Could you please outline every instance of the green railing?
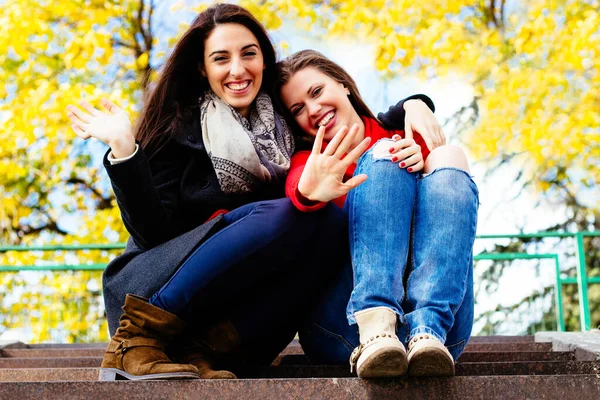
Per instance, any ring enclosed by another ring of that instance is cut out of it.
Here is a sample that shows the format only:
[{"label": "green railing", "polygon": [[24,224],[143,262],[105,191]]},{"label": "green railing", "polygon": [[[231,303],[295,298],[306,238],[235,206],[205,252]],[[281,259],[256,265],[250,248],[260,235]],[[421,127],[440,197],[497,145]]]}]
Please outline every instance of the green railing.
[{"label": "green railing", "polygon": [[[481,240],[494,239],[527,239],[550,238],[572,238],[576,239],[577,257],[577,278],[570,277],[562,278],[560,268],[559,255],[555,253],[495,253],[483,252],[474,257],[474,261],[485,260],[498,261],[505,260],[509,261],[523,259],[550,259],[554,261],[556,279],[555,284],[556,317],[559,331],[565,331],[565,326],[562,285],[578,285],[581,331],[591,330],[591,318],[588,291],[589,284],[600,284],[600,276],[589,277],[587,273],[584,246],[584,237],[600,237],[600,231],[583,231],[585,232],[567,233],[544,232],[529,234],[514,234],[478,235],[477,239]],[[119,243],[115,244],[65,245],[37,246],[0,246],[0,253],[11,251],[24,252],[40,251],[44,252],[65,251],[100,250],[117,250],[125,248],[125,244]],[[0,265],[0,272],[39,271],[103,271],[107,264],[103,263],[95,263],[93,264],[67,265],[24,265],[14,266]]]}]

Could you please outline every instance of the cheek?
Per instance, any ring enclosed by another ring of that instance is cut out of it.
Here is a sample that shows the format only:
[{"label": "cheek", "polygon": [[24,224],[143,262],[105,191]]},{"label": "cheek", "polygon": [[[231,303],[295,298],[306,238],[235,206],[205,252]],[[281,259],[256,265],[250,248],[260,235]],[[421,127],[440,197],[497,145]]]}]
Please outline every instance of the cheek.
[{"label": "cheek", "polygon": [[212,67],[206,69],[206,76],[210,85],[214,87],[220,87],[226,74],[226,72],[224,72],[224,68],[217,66],[210,66]]},{"label": "cheek", "polygon": [[301,129],[307,132],[311,129],[310,128],[308,125],[308,119],[303,113],[301,116],[295,117],[296,122],[297,122]]}]

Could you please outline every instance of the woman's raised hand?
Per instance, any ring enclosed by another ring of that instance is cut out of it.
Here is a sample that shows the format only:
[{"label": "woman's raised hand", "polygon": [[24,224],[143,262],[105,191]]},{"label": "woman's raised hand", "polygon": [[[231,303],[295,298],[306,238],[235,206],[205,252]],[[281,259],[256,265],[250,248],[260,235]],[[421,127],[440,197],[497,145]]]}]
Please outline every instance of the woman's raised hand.
[{"label": "woman's raised hand", "polygon": [[344,127],[338,131],[322,153],[321,151],[325,129],[321,127],[317,132],[311,154],[308,159],[298,185],[299,192],[306,198],[313,201],[327,202],[346,194],[352,189],[364,182],[368,177],[364,174],[355,176],[345,182],[343,180],[345,172],[350,165],[356,162],[368,147],[371,139],[367,137],[344,157],[359,130],[358,124],[354,124],[351,129]]},{"label": "woman's raised hand", "polygon": [[135,139],[132,132],[132,125],[128,115],[125,111],[118,107],[107,99],[103,99],[100,104],[105,108],[107,112],[101,111],[95,108],[85,101],[79,102],[83,110],[72,105],[67,105],[68,116],[72,123],[71,126],[76,135],[84,139],[92,137],[101,141],[111,147],[112,154],[116,158],[126,157],[132,154],[135,150]]},{"label": "woman's raised hand", "polygon": [[422,100],[414,100],[409,100],[404,103],[405,117],[405,130],[407,137],[413,138],[413,132],[419,133],[430,151],[438,147],[446,144],[446,139],[442,129],[434,114]]}]

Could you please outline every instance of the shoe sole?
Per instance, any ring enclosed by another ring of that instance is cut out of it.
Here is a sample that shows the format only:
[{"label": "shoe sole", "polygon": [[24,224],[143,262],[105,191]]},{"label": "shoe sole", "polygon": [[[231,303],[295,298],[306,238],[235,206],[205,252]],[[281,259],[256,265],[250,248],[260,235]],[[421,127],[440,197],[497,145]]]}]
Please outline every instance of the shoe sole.
[{"label": "shoe sole", "polygon": [[99,381],[131,380],[133,381],[142,380],[171,380],[194,379],[198,379],[201,377],[197,374],[192,372],[177,372],[173,373],[151,374],[136,376],[115,368],[101,368],[99,372]]},{"label": "shoe sole", "polygon": [[396,377],[405,375],[407,373],[408,365],[405,352],[400,349],[395,349],[383,348],[373,353],[357,370],[357,375],[361,378],[375,378]]},{"label": "shoe sole", "polygon": [[429,347],[416,352],[411,358],[408,368],[408,375],[411,376],[423,377],[432,376],[455,376],[455,368],[454,363],[443,350]]}]

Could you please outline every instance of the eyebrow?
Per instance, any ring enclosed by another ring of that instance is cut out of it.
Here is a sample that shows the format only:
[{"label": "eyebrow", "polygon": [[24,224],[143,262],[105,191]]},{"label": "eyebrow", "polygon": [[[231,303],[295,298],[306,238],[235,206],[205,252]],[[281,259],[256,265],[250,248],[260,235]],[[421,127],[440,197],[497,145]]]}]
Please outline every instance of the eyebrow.
[{"label": "eyebrow", "polygon": [[[209,54],[209,58],[210,57],[216,54],[227,54],[230,52],[227,50],[216,50]],[[254,44],[249,44],[241,48],[241,52],[242,51],[246,50],[252,47],[256,47],[257,49],[259,48],[258,45],[253,43]]]},{"label": "eyebrow", "polygon": [[[306,93],[307,93],[309,96],[312,91],[315,85],[316,87],[322,83],[318,82],[309,87]],[[294,103],[288,108],[291,110],[296,106],[300,105],[298,104],[300,103]]]}]

